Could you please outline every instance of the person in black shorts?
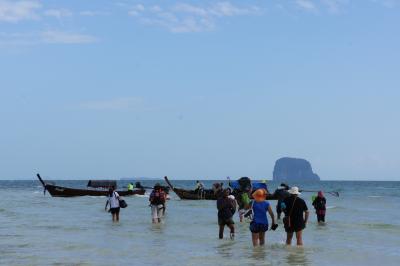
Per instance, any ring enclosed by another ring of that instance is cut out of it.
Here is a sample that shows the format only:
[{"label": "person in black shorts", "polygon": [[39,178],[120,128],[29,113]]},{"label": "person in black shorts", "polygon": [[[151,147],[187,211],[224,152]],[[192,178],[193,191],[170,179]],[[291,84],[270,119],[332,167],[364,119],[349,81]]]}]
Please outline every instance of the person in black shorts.
[{"label": "person in black shorts", "polygon": [[309,214],[307,206],[304,200],[297,196],[301,194],[299,191],[298,187],[292,187],[289,191],[290,195],[288,198],[284,199],[281,205],[282,209],[285,213],[285,217],[283,219],[285,230],[287,234],[287,238],[286,243],[287,245],[291,245],[292,238],[294,233],[296,233],[296,239],[299,246],[303,245],[302,236],[302,232],[305,228],[308,220]]},{"label": "person in black shorts", "polygon": [[227,225],[230,229],[230,238],[234,240],[234,234],[235,230],[234,225],[233,216],[236,210],[236,202],[234,198],[230,194],[230,188],[229,190],[228,188],[223,190],[223,194],[222,195],[217,201],[218,216],[219,232],[219,239],[223,239],[223,234],[225,225]]},{"label": "person in black shorts", "polygon": [[289,186],[287,184],[283,183],[281,183],[280,187],[277,188],[274,193],[274,196],[278,198],[276,208],[277,215],[277,219],[280,220],[281,214],[282,213],[281,204],[285,198],[289,197],[290,195],[288,191],[289,190]]},{"label": "person in black shorts", "polygon": [[112,221],[114,222],[118,222],[119,220],[120,207],[119,202],[120,197],[118,193],[118,192],[115,191],[115,187],[114,186],[110,188],[109,187],[109,192],[108,199],[105,206],[105,210],[107,210],[107,206],[110,205],[110,211],[112,215]]}]

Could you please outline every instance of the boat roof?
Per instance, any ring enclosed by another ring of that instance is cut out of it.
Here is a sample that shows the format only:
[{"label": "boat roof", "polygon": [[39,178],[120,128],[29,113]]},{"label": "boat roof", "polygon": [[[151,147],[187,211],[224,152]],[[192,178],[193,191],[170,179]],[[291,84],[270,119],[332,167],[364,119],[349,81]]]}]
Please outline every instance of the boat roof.
[{"label": "boat roof", "polygon": [[96,188],[100,187],[105,188],[109,188],[114,186],[116,189],[117,185],[117,182],[114,180],[89,180],[88,184],[87,185],[88,187],[92,187]]},{"label": "boat roof", "polygon": [[[252,189],[255,190],[262,188],[263,189],[267,189],[267,184],[263,182],[251,182]],[[231,183],[230,181],[230,186],[234,189],[239,189],[241,186],[238,181],[232,181]]]}]

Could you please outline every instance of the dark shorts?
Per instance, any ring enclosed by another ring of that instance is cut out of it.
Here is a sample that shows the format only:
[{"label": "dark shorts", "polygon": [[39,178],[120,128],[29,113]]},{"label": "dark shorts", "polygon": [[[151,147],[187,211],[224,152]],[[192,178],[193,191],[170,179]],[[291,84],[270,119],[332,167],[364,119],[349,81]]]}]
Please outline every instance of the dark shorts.
[{"label": "dark shorts", "polygon": [[261,224],[253,222],[251,222],[249,227],[251,232],[254,233],[266,232],[268,229],[268,224]]},{"label": "dark shorts", "polygon": [[120,207],[116,207],[118,208],[110,208],[111,215],[112,214],[119,214],[120,210]]},{"label": "dark shorts", "polygon": [[[297,220],[292,221],[290,226],[289,228],[288,223],[286,219],[284,221],[284,227],[286,232],[289,233],[297,232],[301,231],[305,228],[305,224],[304,221],[295,221]],[[287,218],[286,216],[285,218]]]},{"label": "dark shorts", "polygon": [[323,215],[317,214],[317,218],[318,222],[325,222],[325,215]]},{"label": "dark shorts", "polygon": [[234,222],[232,218],[227,219],[223,219],[219,217],[218,218],[218,224],[221,226],[234,224]]},{"label": "dark shorts", "polygon": [[281,204],[281,200],[278,200],[276,207],[277,214],[278,213],[282,213]]}]

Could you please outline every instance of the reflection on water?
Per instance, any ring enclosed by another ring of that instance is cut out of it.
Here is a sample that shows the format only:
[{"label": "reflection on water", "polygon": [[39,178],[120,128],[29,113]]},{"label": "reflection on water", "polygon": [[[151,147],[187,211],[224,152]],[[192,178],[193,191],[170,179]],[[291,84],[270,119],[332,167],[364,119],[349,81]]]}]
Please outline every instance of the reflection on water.
[{"label": "reflection on water", "polygon": [[266,258],[267,253],[266,248],[265,246],[259,246],[254,248],[253,248],[252,252],[252,256],[250,257],[256,261],[264,261]]},{"label": "reflection on water", "polygon": [[151,247],[156,253],[157,254],[163,251],[166,244],[167,245],[168,244],[164,233],[165,231],[165,225],[162,223],[151,223],[151,227],[150,231],[152,236],[148,238],[152,239],[151,240]]},{"label": "reflection on water", "polygon": [[151,223],[149,227],[150,227],[150,231],[153,233],[159,234],[157,233],[162,233],[164,229],[164,224],[162,223]]},{"label": "reflection on water", "polygon": [[217,254],[218,254],[225,258],[232,258],[234,250],[234,246],[235,242],[231,240],[220,240],[218,245],[216,246],[216,250]]},{"label": "reflection on water", "polygon": [[306,252],[304,247],[287,247],[286,250],[287,250],[286,261],[288,265],[310,265],[310,263],[307,257],[307,252]]}]

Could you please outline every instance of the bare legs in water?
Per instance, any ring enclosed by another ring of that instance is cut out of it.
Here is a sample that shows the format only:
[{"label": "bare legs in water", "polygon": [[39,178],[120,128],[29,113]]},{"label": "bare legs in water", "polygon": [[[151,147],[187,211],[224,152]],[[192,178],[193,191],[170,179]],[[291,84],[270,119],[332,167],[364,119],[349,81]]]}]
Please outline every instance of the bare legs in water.
[{"label": "bare legs in water", "polygon": [[[297,244],[298,246],[302,246],[303,245],[302,236],[302,229],[301,231],[295,232],[296,236]],[[286,243],[287,245],[291,245],[292,240],[293,236],[294,233],[292,231],[291,233],[287,232],[287,238]]]},{"label": "bare legs in water", "polygon": [[257,233],[252,233],[252,242],[254,247],[259,245],[261,246],[265,244],[265,232],[261,232]]},{"label": "bare legs in water", "polygon": [[[230,229],[230,238],[233,239],[234,239],[234,235],[235,231],[234,224],[227,224],[227,225]],[[219,225],[219,239],[223,239],[223,237],[224,229],[225,225]]]}]

